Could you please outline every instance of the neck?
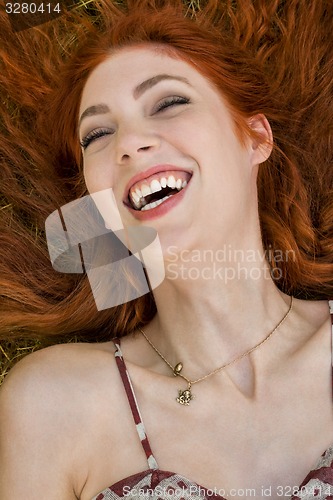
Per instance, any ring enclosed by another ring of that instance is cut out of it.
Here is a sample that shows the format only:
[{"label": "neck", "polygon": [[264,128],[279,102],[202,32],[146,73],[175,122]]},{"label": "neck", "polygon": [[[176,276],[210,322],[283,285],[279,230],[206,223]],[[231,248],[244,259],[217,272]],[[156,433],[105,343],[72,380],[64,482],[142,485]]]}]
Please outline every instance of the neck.
[{"label": "neck", "polygon": [[[281,320],[286,313],[291,299],[278,290],[271,276],[268,263],[260,257],[250,262],[230,261],[222,267],[221,263],[216,260],[207,261],[210,254],[206,252],[204,259],[194,252],[183,254],[181,262],[176,262],[173,256],[166,264],[166,279],[154,292],[157,314],[150,324],[144,329],[147,335],[174,367],[180,360],[184,366],[184,374],[192,380],[200,377],[217,367],[237,358],[265,339]],[[238,366],[247,366],[246,370],[252,369],[247,360]]]}]

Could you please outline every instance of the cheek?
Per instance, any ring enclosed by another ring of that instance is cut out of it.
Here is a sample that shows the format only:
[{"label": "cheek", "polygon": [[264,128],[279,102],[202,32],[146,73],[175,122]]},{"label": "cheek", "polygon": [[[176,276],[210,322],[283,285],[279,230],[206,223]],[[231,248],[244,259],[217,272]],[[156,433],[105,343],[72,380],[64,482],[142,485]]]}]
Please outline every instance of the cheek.
[{"label": "cheek", "polygon": [[169,138],[175,146],[181,147],[184,152],[196,157],[203,159],[207,156],[213,156],[215,161],[219,159],[223,161],[226,156],[230,157],[230,149],[235,147],[236,140],[232,123],[224,110],[219,110],[217,104],[215,109],[212,109],[212,103],[196,112],[186,113],[186,119],[167,130],[168,138]]},{"label": "cheek", "polygon": [[157,124],[154,124],[154,133],[167,143],[186,154],[190,155],[198,141],[202,144],[203,135],[202,132],[208,125],[208,120],[206,120],[202,113],[197,111],[187,110],[170,120],[166,120]]},{"label": "cheek", "polygon": [[114,184],[114,175],[112,174],[112,170],[110,166],[103,162],[92,162],[91,160],[84,162],[83,174],[86,186],[89,192],[91,193],[103,190],[109,188],[113,188]]}]

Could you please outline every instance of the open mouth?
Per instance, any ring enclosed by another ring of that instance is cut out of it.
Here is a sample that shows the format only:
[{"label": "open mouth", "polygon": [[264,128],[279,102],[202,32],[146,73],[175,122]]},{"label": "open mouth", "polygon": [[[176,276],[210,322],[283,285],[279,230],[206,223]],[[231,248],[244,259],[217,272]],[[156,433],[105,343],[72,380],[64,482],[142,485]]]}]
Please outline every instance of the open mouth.
[{"label": "open mouth", "polygon": [[134,210],[141,211],[151,210],[164,202],[171,197],[177,194],[186,187],[192,175],[188,172],[175,170],[175,171],[170,170],[158,173],[138,182],[131,186],[128,196],[129,204]]}]

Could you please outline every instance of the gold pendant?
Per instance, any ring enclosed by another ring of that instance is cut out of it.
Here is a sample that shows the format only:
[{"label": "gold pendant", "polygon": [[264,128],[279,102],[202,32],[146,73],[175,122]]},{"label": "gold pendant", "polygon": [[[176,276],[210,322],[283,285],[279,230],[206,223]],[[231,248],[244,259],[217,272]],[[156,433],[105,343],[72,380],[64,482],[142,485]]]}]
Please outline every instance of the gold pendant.
[{"label": "gold pendant", "polygon": [[178,376],[181,371],[183,367],[182,363],[180,362],[181,363],[177,363],[177,364],[174,368],[173,372],[174,376]]},{"label": "gold pendant", "polygon": [[177,399],[176,399],[178,403],[179,403],[182,405],[189,405],[191,400],[195,397],[191,394],[191,389],[190,385],[187,389],[183,390],[179,390],[179,394]]}]

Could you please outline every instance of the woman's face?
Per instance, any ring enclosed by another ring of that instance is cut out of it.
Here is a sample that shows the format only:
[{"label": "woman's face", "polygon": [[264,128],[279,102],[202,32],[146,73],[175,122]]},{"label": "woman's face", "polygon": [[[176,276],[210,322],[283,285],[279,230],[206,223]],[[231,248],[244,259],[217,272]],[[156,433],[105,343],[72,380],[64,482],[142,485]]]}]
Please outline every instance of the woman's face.
[{"label": "woman's face", "polygon": [[[101,64],[92,72],[84,88],[80,109],[81,122],[79,132],[83,153],[85,182],[90,193],[112,188],[115,196],[122,221],[126,225],[146,224],[157,228],[161,239],[166,238],[168,243],[183,238],[194,242],[198,235],[202,237],[215,235],[231,237],[246,228],[252,219],[254,210],[257,218],[256,183],[256,165],[268,157],[248,139],[245,145],[241,144],[236,135],[233,121],[225,102],[210,82],[186,62],[171,57],[154,48],[135,47],[121,50]],[[265,129],[262,119],[253,119],[253,128]]]}]

